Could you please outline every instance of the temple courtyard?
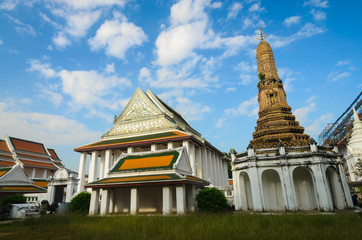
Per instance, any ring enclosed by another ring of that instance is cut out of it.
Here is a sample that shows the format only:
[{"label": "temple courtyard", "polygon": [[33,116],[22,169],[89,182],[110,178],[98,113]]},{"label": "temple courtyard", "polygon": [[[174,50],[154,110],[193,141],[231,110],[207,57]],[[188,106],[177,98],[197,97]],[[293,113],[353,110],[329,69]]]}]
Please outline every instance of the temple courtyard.
[{"label": "temple courtyard", "polygon": [[301,239],[361,239],[362,220],[360,216],[350,211],[341,211],[333,213],[307,212],[301,213],[294,213],[278,212],[265,214],[245,213],[238,212],[221,214],[194,214],[178,216],[144,215],[129,216],[121,215],[105,217],[89,217],[78,215],[49,215],[45,217],[30,218],[20,221],[14,221],[0,224],[0,239],[75,239],[79,240],[86,239],[186,239]]}]

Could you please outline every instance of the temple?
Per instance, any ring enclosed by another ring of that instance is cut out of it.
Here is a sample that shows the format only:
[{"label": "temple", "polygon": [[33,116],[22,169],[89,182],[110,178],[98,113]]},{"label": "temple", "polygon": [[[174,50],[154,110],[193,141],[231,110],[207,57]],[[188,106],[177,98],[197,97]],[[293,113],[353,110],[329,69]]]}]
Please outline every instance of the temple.
[{"label": "temple", "polygon": [[265,40],[265,34],[260,30],[260,41],[257,47],[256,55],[259,77],[258,87],[259,117],[255,131],[246,152],[238,153],[231,148],[235,210],[242,210],[266,211],[285,210],[295,211],[300,210],[309,210],[332,211],[336,208],[341,209],[353,206],[343,167],[342,158],[336,147],[326,146],[320,146],[308,135],[304,133],[304,128],[300,126],[291,112],[291,108],[288,104],[282,81],[279,77],[271,47]]},{"label": "temple", "polygon": [[7,136],[3,139],[0,139],[0,199],[5,196],[17,193],[21,193],[27,197],[28,201],[32,201],[39,202],[44,199],[47,199],[47,191],[49,180],[59,168],[64,167],[55,150],[46,147],[45,144],[18,138]]},{"label": "temple", "polygon": [[[224,191],[228,189],[227,163],[229,159],[220,151],[204,139],[201,134],[191,127],[184,118],[149,90],[145,92],[138,87],[129,102],[120,115],[114,119],[114,126],[102,136],[102,140],[73,149],[81,154],[80,159],[78,193],[86,189],[91,192],[90,214],[130,213],[135,214],[143,212],[160,212],[164,214],[177,213],[181,214],[186,212],[195,210],[195,196],[198,190],[205,186],[214,186]],[[85,182],[86,163],[89,158],[88,183]]]}]

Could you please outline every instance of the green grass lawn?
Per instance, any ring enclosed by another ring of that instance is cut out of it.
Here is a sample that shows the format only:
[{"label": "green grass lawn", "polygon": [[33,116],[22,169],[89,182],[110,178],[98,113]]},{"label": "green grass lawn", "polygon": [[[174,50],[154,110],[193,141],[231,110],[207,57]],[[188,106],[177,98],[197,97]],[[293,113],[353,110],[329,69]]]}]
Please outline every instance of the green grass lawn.
[{"label": "green grass lawn", "polygon": [[33,239],[75,239],[79,240],[86,239],[98,239],[102,240],[119,239],[183,239],[187,240],[196,239],[220,239],[224,240],[235,239],[346,239],[362,239],[362,220],[358,215],[350,213],[333,215],[327,214],[310,215],[300,214],[265,215],[257,214],[227,213],[229,214],[196,214],[180,216],[121,216],[99,217],[88,217],[76,215],[57,215],[27,219],[4,224],[0,224],[0,239],[28,240]]}]

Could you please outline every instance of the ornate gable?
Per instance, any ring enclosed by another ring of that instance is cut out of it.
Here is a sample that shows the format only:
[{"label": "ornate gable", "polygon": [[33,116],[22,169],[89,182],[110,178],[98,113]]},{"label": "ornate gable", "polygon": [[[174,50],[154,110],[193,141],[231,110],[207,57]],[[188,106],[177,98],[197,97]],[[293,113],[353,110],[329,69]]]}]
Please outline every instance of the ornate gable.
[{"label": "ornate gable", "polygon": [[116,120],[116,124],[120,122],[121,121],[133,120],[142,118],[151,117],[157,115],[162,114],[162,112],[148,97],[139,87],[136,91],[125,108],[121,114]]}]

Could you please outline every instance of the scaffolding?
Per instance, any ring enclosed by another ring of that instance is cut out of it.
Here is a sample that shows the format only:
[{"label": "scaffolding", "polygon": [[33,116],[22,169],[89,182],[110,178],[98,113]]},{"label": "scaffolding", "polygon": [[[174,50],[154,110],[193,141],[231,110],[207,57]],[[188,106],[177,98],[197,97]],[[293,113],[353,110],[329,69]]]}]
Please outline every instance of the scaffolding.
[{"label": "scaffolding", "polygon": [[346,139],[350,136],[353,125],[353,106],[359,116],[362,114],[362,92],[361,92],[357,97],[352,103],[338,119],[333,123],[328,124],[320,134],[319,137],[319,144],[326,145],[339,145],[346,141]]}]

